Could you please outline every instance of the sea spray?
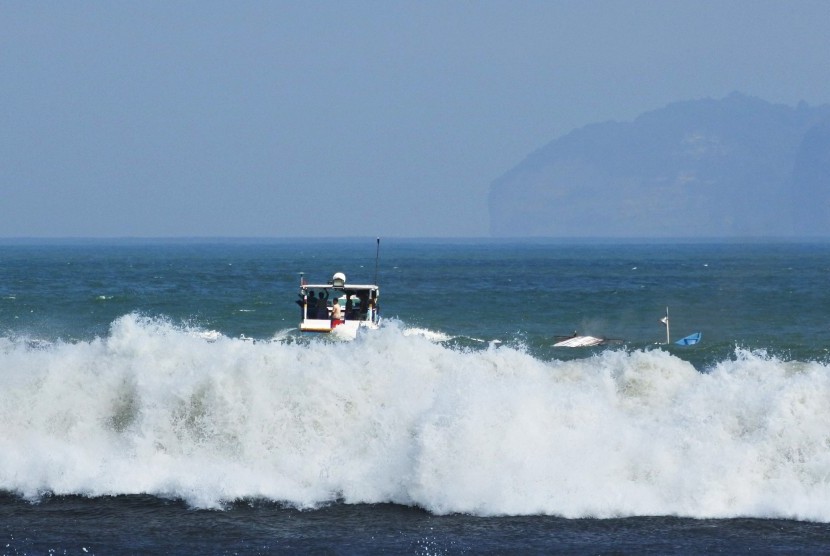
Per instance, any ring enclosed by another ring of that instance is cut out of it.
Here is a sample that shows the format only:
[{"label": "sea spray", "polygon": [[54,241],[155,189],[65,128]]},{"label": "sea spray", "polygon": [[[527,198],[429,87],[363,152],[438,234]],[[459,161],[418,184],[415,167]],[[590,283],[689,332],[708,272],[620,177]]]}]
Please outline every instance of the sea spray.
[{"label": "sea spray", "polygon": [[637,350],[611,349],[571,361],[544,360],[514,347],[452,348],[393,324],[348,344],[323,340],[254,342],[220,336],[207,341],[190,328],[132,314],[115,320],[107,337],[35,347],[24,341],[5,339],[0,348],[0,489],[35,499],[47,493],[93,496],[144,493],[187,500],[194,507],[219,507],[233,500],[263,498],[305,509],[338,500],[353,503],[397,503],[421,507],[435,513],[589,516],[678,515],[704,518],[737,516],[780,517],[830,521],[830,380],[824,363],[780,360],[762,353],[741,350],[704,372],[662,349]]}]

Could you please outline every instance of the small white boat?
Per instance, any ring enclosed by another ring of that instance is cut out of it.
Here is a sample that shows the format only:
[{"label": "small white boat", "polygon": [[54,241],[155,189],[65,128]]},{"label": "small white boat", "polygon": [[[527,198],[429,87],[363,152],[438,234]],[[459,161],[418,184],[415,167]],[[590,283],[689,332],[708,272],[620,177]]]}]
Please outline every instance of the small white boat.
[{"label": "small white boat", "polygon": [[339,272],[334,274],[329,283],[307,284],[302,274],[299,295],[300,299],[295,302],[301,307],[301,318],[299,329],[303,332],[331,334],[342,339],[354,339],[361,330],[378,328],[380,318],[379,311],[379,286],[372,284],[347,284],[345,273]]},{"label": "small white boat", "polygon": [[554,347],[586,347],[599,345],[605,343],[604,339],[591,336],[574,336],[567,339],[553,343]]},{"label": "small white boat", "polygon": [[702,334],[700,332],[696,332],[679,340],[674,343],[680,345],[687,346],[694,345],[700,342],[702,338]]},{"label": "small white boat", "polygon": [[588,335],[578,335],[575,331],[574,334],[570,336],[558,336],[554,338],[558,340],[552,347],[568,347],[572,348],[581,347],[586,347],[611,344],[612,343],[622,343],[623,340],[614,338],[605,338],[595,337]]}]

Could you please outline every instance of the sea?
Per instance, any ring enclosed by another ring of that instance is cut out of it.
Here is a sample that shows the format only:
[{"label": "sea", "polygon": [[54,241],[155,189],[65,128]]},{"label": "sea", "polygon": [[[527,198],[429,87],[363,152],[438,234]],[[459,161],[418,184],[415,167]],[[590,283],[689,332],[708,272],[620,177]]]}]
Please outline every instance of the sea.
[{"label": "sea", "polygon": [[[830,553],[830,243],[783,241],[682,241],[426,240],[371,237],[343,239],[239,239],[1,240],[0,245],[0,554],[757,554]],[[298,333],[300,281],[327,282],[336,271],[346,273],[347,283],[380,284],[381,326],[349,342]],[[575,333],[609,339],[605,345],[580,348],[555,347],[556,342]],[[674,342],[698,331],[703,339],[688,347]]]}]

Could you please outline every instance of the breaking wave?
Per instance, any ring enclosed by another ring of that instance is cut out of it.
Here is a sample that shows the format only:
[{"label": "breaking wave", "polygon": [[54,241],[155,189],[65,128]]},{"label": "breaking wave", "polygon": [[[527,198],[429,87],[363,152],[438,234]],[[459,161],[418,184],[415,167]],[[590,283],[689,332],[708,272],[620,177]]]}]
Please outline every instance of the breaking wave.
[{"label": "breaking wave", "polygon": [[142,493],[183,499],[193,506],[213,508],[235,500],[260,497],[307,509],[334,501],[414,505],[438,514],[591,516],[676,515],[702,518],[748,516],[830,521],[830,373],[823,363],[789,361],[742,350],[703,373],[668,352],[610,350],[576,361],[543,361],[515,348],[454,349],[433,341],[439,334],[405,333],[400,326],[388,326],[351,342],[251,342],[219,335],[209,338],[161,320],[128,315],[113,322],[109,336],[86,342],[33,346],[31,342],[0,339],[0,489],[35,500],[46,494],[112,495]]}]

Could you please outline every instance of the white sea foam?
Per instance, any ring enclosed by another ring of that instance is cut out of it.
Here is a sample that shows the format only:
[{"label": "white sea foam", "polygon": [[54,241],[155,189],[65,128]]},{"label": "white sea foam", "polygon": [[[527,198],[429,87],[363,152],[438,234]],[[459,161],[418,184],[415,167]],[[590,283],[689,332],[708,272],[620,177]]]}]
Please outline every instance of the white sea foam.
[{"label": "white sea foam", "polygon": [[195,330],[190,332],[191,334],[211,342],[216,341],[224,336],[219,331],[213,330]]},{"label": "white sea foam", "polygon": [[292,333],[296,331],[296,328],[286,328],[278,331],[273,334],[272,339],[277,341],[286,339],[290,337]]},{"label": "white sea foam", "polygon": [[[420,336],[429,340],[430,341],[437,343],[448,341],[452,339],[453,337],[445,333],[418,327],[410,327],[408,328],[403,328],[402,332],[404,336]],[[388,319],[385,324],[388,324]]]},{"label": "white sea foam", "polygon": [[819,363],[789,362],[742,350],[704,374],[678,358],[660,350],[630,352],[611,350],[581,360],[547,362],[508,347],[478,351],[453,350],[390,325],[350,343],[312,341],[308,343],[248,342],[221,336],[211,343],[166,322],[129,315],[116,320],[108,337],[85,343],[57,343],[42,350],[6,339],[0,352],[0,489],[36,498],[45,493],[95,495],[145,493],[182,498],[197,507],[217,507],[228,500],[261,497],[308,508],[337,499],[352,503],[389,502],[420,506],[434,513],[463,512],[479,515],[534,514],[580,516],[678,515],[700,517],[758,516],[830,521],[830,368]]}]

